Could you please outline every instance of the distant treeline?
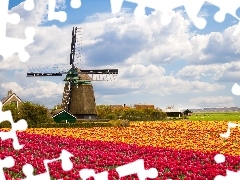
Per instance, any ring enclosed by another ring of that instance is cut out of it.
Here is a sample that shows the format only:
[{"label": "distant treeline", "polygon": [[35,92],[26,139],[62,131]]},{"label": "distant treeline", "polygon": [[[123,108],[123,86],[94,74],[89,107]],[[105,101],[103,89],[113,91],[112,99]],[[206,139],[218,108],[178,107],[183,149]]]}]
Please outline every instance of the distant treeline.
[{"label": "distant treeline", "polygon": [[107,105],[98,105],[97,107],[97,111],[98,119],[109,119],[113,120],[120,119],[127,119],[131,121],[142,120],[161,120],[166,119],[167,116],[165,112],[164,112],[160,109],[156,108],[152,108],[144,107],[144,106],[140,108],[130,107],[114,107]]},{"label": "distant treeline", "polygon": [[[164,120],[167,116],[165,112],[162,112],[162,110],[157,108],[152,108],[144,107],[138,108],[130,107],[114,108],[110,106],[106,105],[100,105],[96,106],[97,110],[98,119],[117,120],[119,119],[133,121],[143,121],[160,120]],[[53,125],[58,123],[55,123],[52,117],[52,112],[49,112],[48,108],[42,105],[30,102],[25,102],[20,104],[18,109],[15,104],[11,104],[3,106],[3,111],[10,110],[12,114],[14,122],[24,118],[27,122],[29,128],[33,127],[60,127],[60,125]],[[91,127],[98,125],[91,122],[77,125],[80,127]],[[5,121],[0,124],[0,128],[6,127],[10,127],[10,122]],[[62,108],[59,106],[54,106],[55,110]],[[100,126],[109,126],[106,124],[97,124]],[[69,125],[64,125],[67,126]]]}]

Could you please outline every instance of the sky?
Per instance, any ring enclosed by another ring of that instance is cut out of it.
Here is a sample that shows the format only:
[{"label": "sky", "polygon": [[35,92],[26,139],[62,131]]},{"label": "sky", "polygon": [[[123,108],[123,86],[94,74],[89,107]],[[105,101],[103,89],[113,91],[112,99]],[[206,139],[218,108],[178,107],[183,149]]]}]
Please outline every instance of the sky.
[{"label": "sky", "polygon": [[[63,77],[26,77],[29,68],[35,68],[56,67],[70,70],[69,59],[72,27],[79,27],[83,28],[82,35],[81,56],[76,59],[77,66],[81,69],[101,69],[110,68],[119,69],[119,73],[114,81],[106,81],[92,82],[97,104],[114,105],[154,104],[157,108],[165,108],[172,105],[176,108],[233,107],[240,107],[239,97],[232,94],[231,89],[234,83],[240,84],[240,37],[232,35],[239,21],[228,13],[223,23],[219,23],[214,20],[214,16],[219,7],[205,3],[198,15],[207,20],[207,26],[201,30],[195,26],[183,7],[173,9],[170,14],[172,18],[169,25],[161,25],[161,12],[146,7],[146,17],[137,20],[134,15],[136,4],[124,1],[120,13],[112,14],[110,0],[95,1],[91,0],[82,0],[81,8],[73,9],[70,5],[70,0],[58,0],[56,9],[66,11],[67,19],[64,23],[56,20],[48,21],[47,16],[47,0],[35,1],[35,7],[33,11],[24,11],[22,0],[10,0],[9,7],[10,13],[17,13],[22,17],[18,25],[7,24],[7,36],[25,39],[24,29],[29,26],[34,27],[36,32],[33,43],[25,48],[30,55],[30,59],[26,62],[20,62],[17,53],[4,60],[0,60],[0,69],[1,73],[0,80],[0,98],[5,97],[10,89],[25,101],[30,101],[44,105],[49,108],[61,102],[64,84]],[[240,7],[236,13],[240,18]]]}]

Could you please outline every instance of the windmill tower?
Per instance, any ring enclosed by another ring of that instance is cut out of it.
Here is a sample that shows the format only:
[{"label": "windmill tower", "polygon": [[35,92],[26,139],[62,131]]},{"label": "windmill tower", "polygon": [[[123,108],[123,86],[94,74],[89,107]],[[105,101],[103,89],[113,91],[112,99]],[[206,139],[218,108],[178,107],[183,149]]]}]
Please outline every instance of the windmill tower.
[{"label": "windmill tower", "polygon": [[[62,105],[63,109],[70,113],[79,119],[96,119],[97,117],[96,106],[94,92],[93,87],[91,83],[93,81],[109,81],[113,80],[118,73],[118,69],[103,69],[87,70],[83,70],[75,66],[74,62],[75,60],[75,55],[77,55],[76,51],[77,33],[78,27],[73,27],[72,33],[72,37],[70,57],[70,62],[71,68],[67,71],[58,71],[52,72],[48,70],[45,72],[40,72],[39,67],[37,73],[35,69],[31,69],[27,74],[27,77],[48,76],[62,76],[63,74],[67,74],[64,80],[66,83],[63,92]],[[45,70],[49,68],[44,68]]]}]

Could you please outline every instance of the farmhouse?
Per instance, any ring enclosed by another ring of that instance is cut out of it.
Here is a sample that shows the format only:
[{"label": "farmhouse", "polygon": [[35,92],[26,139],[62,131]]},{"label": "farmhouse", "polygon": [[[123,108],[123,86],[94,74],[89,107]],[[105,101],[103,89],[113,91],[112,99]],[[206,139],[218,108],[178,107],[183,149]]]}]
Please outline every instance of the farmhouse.
[{"label": "farmhouse", "polygon": [[19,107],[20,104],[24,102],[14,93],[10,90],[10,92],[9,90],[7,96],[2,99],[1,101],[3,106],[5,105],[12,104],[16,105],[16,107]]},{"label": "farmhouse", "polygon": [[144,108],[154,109],[154,105],[138,104],[137,104],[133,106],[137,109],[142,109],[140,108],[146,109]]},{"label": "farmhouse", "polygon": [[182,113],[179,109],[175,109],[173,106],[169,106],[165,109],[162,109],[162,111],[166,113],[168,117],[179,117],[180,118],[182,114]]}]

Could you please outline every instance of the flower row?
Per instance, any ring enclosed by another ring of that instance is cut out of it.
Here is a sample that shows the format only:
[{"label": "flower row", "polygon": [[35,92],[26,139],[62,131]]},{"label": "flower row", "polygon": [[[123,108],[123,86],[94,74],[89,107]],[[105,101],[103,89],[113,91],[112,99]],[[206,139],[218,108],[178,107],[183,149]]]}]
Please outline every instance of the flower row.
[{"label": "flower row", "polygon": [[126,128],[116,128],[112,127],[108,128],[76,128],[72,129],[62,128],[56,129],[58,128],[28,129],[27,131],[28,133],[39,134],[46,134],[55,136],[68,137],[78,138],[86,140],[90,140],[94,141],[96,140],[116,142],[124,142],[130,144],[136,144],[140,146],[149,146],[165,148],[184,149],[200,151],[205,152],[214,151],[218,151],[224,154],[240,155],[240,131],[236,128],[231,130],[231,135],[228,139],[224,139],[220,137],[220,133],[226,132],[227,128],[227,122],[223,121],[219,122],[197,121],[173,121],[171,122],[139,122],[131,123],[131,126]]},{"label": "flower row", "polygon": [[[75,156],[70,158],[73,163],[73,169],[68,172],[63,171],[61,167],[61,162],[54,162],[49,165],[51,177],[59,179],[80,179],[79,172],[83,168],[93,169],[97,172],[101,172],[107,170],[109,173],[108,177],[111,180],[120,178],[115,168],[135,161],[140,159],[144,159],[145,169],[154,168],[158,169],[158,177],[165,179],[183,179],[187,180],[194,179],[200,180],[209,179],[213,179],[218,175],[226,175],[226,169],[233,171],[235,171],[239,169],[240,156],[225,155],[227,160],[224,163],[218,164],[214,161],[214,156],[220,152],[217,151],[204,153],[200,151],[186,150],[176,150],[172,148],[161,148],[149,146],[144,146],[132,145],[125,143],[95,141],[83,140],[76,138],[46,135],[30,134],[23,132],[19,132],[18,135],[20,144],[25,144],[24,148],[18,151],[13,149],[11,140],[1,141],[0,146],[1,147],[0,152],[1,160],[8,156],[12,156],[15,160],[15,166],[4,171],[12,178],[23,178],[22,166],[27,163],[31,164],[35,169],[35,173],[38,174],[44,173],[46,170],[43,164],[43,159],[53,159],[59,157],[62,149],[65,149]],[[130,176],[126,176],[125,178],[121,178],[120,180],[129,178]],[[136,174],[131,176],[137,179]]]}]

